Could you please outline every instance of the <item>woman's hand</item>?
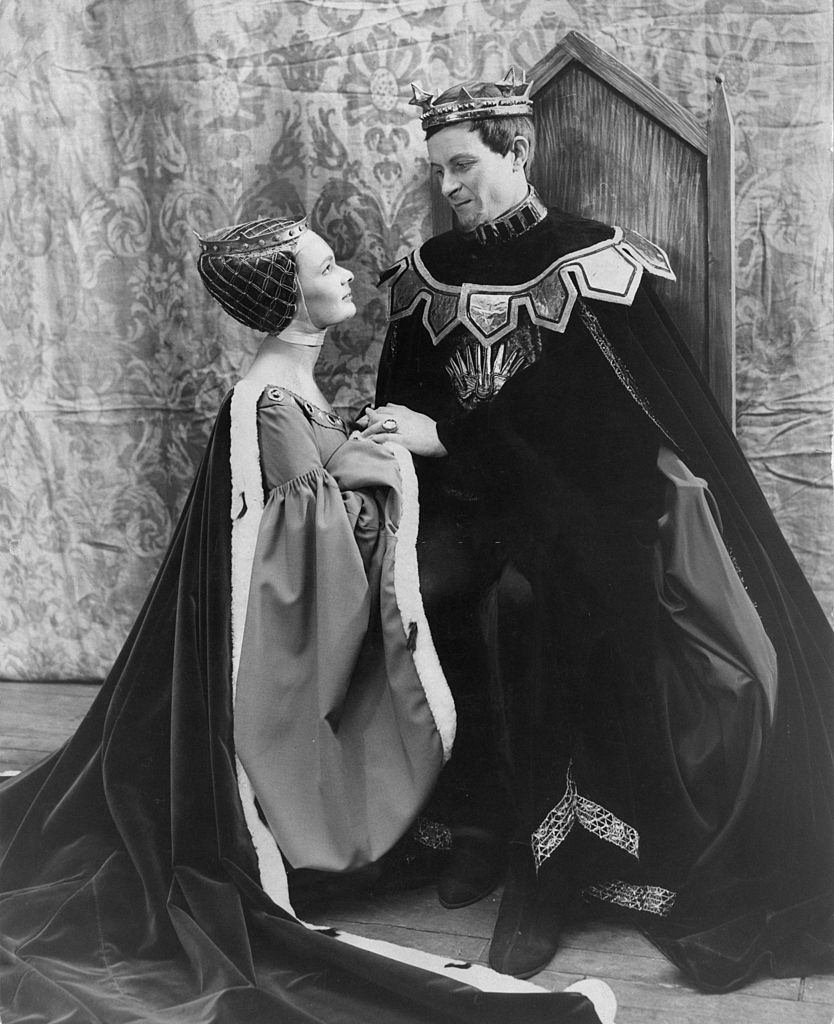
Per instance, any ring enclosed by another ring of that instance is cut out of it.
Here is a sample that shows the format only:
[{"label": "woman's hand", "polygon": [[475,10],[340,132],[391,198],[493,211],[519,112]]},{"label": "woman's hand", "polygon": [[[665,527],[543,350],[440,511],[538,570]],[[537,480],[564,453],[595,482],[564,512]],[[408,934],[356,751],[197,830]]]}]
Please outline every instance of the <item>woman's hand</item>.
[{"label": "woman's hand", "polygon": [[442,457],[448,453],[438,438],[435,421],[424,414],[416,412],[402,405],[387,404],[376,408],[369,408],[363,416],[357,421],[357,425],[362,428],[360,436],[378,443],[393,442],[400,443],[415,455],[431,457]]}]

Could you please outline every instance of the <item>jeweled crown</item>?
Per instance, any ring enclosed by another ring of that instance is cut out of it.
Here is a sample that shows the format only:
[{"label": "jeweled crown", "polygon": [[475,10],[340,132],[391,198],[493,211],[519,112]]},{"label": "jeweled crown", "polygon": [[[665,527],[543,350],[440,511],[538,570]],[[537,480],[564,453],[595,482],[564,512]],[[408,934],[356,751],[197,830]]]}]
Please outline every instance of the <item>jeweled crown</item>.
[{"label": "jeweled crown", "polygon": [[213,254],[236,255],[255,254],[293,246],[308,228],[306,215],[297,219],[277,218],[264,218],[235,225],[222,229],[204,237],[196,235],[204,252]]},{"label": "jeweled crown", "polygon": [[526,82],[525,73],[512,66],[501,81],[469,83],[451,88],[442,93],[435,99],[434,95],[423,90],[419,83],[412,82],[413,97],[408,104],[421,107],[421,125],[424,131],[437,127],[468,121],[475,121],[506,116],[531,115],[533,111],[533,102],[530,92],[533,82]]}]

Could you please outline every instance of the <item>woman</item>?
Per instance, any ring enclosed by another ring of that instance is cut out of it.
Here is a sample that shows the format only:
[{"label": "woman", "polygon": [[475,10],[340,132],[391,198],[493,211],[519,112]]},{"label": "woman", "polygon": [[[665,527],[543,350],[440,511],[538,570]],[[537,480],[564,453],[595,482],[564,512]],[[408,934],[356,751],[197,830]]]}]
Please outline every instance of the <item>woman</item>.
[{"label": "woman", "polygon": [[[251,791],[286,861],[295,869],[349,871],[378,861],[408,829],[430,793],[454,738],[455,713],[421,608],[413,546],[416,529],[416,485],[410,458],[401,447],[382,448],[346,439],[344,422],[332,412],[314,379],[313,370],[328,327],[354,315],[350,273],[337,265],[329,245],[302,224],[254,223],[206,239],[198,266],[206,286],[232,316],[269,333],[231,399],[233,684],[235,691],[235,745],[248,824],[257,844],[263,829]],[[274,871],[280,878],[280,857],[268,841]],[[257,269],[264,279],[245,277],[244,268]],[[253,263],[252,245],[265,245]],[[282,286],[277,292],[271,287],[277,273]]]},{"label": "woman", "polygon": [[[475,968],[456,975],[439,960],[423,959],[425,970],[359,948],[364,941],[306,927],[294,916],[285,867],[345,871],[376,860],[406,831],[433,784],[453,739],[453,708],[434,654],[416,586],[414,477],[405,450],[351,439],[316,387],[312,372],[327,326],[353,315],[349,272],[338,267],[328,246],[300,221],[261,220],[221,231],[202,241],[199,269],[208,288],[230,314],[267,336],[248,373],[223,403],[170,547],[135,625],[89,713],[65,747],[0,789],[2,982],[3,1021],[128,1022],[384,1021],[505,1021],[507,991],[514,991],[511,1017],[518,1021],[598,1021],[591,1002],[579,993],[548,994]],[[476,991],[504,981],[502,996]]]}]

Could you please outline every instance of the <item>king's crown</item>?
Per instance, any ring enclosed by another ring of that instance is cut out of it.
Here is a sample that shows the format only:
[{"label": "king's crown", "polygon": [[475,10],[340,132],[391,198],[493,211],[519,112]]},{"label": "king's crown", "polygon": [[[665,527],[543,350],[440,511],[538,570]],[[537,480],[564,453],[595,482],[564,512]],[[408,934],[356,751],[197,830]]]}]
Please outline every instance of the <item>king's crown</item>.
[{"label": "king's crown", "polygon": [[532,115],[533,103],[530,93],[533,83],[526,81],[524,72],[510,66],[503,79],[497,82],[486,82],[470,83],[448,89],[435,99],[434,95],[422,89],[419,83],[412,83],[413,96],[409,103],[421,109],[421,125],[425,132],[432,128],[467,121],[474,121],[505,116]]}]

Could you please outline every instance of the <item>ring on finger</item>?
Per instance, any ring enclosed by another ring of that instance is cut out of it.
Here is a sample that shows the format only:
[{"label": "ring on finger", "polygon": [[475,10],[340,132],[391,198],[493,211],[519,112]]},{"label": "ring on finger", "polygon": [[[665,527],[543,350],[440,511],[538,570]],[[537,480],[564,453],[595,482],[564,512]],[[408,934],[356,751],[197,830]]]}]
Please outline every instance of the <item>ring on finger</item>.
[{"label": "ring on finger", "polygon": [[388,417],[382,421],[381,426],[383,431],[388,432],[396,432],[398,428],[398,423],[396,419],[392,417]]}]

